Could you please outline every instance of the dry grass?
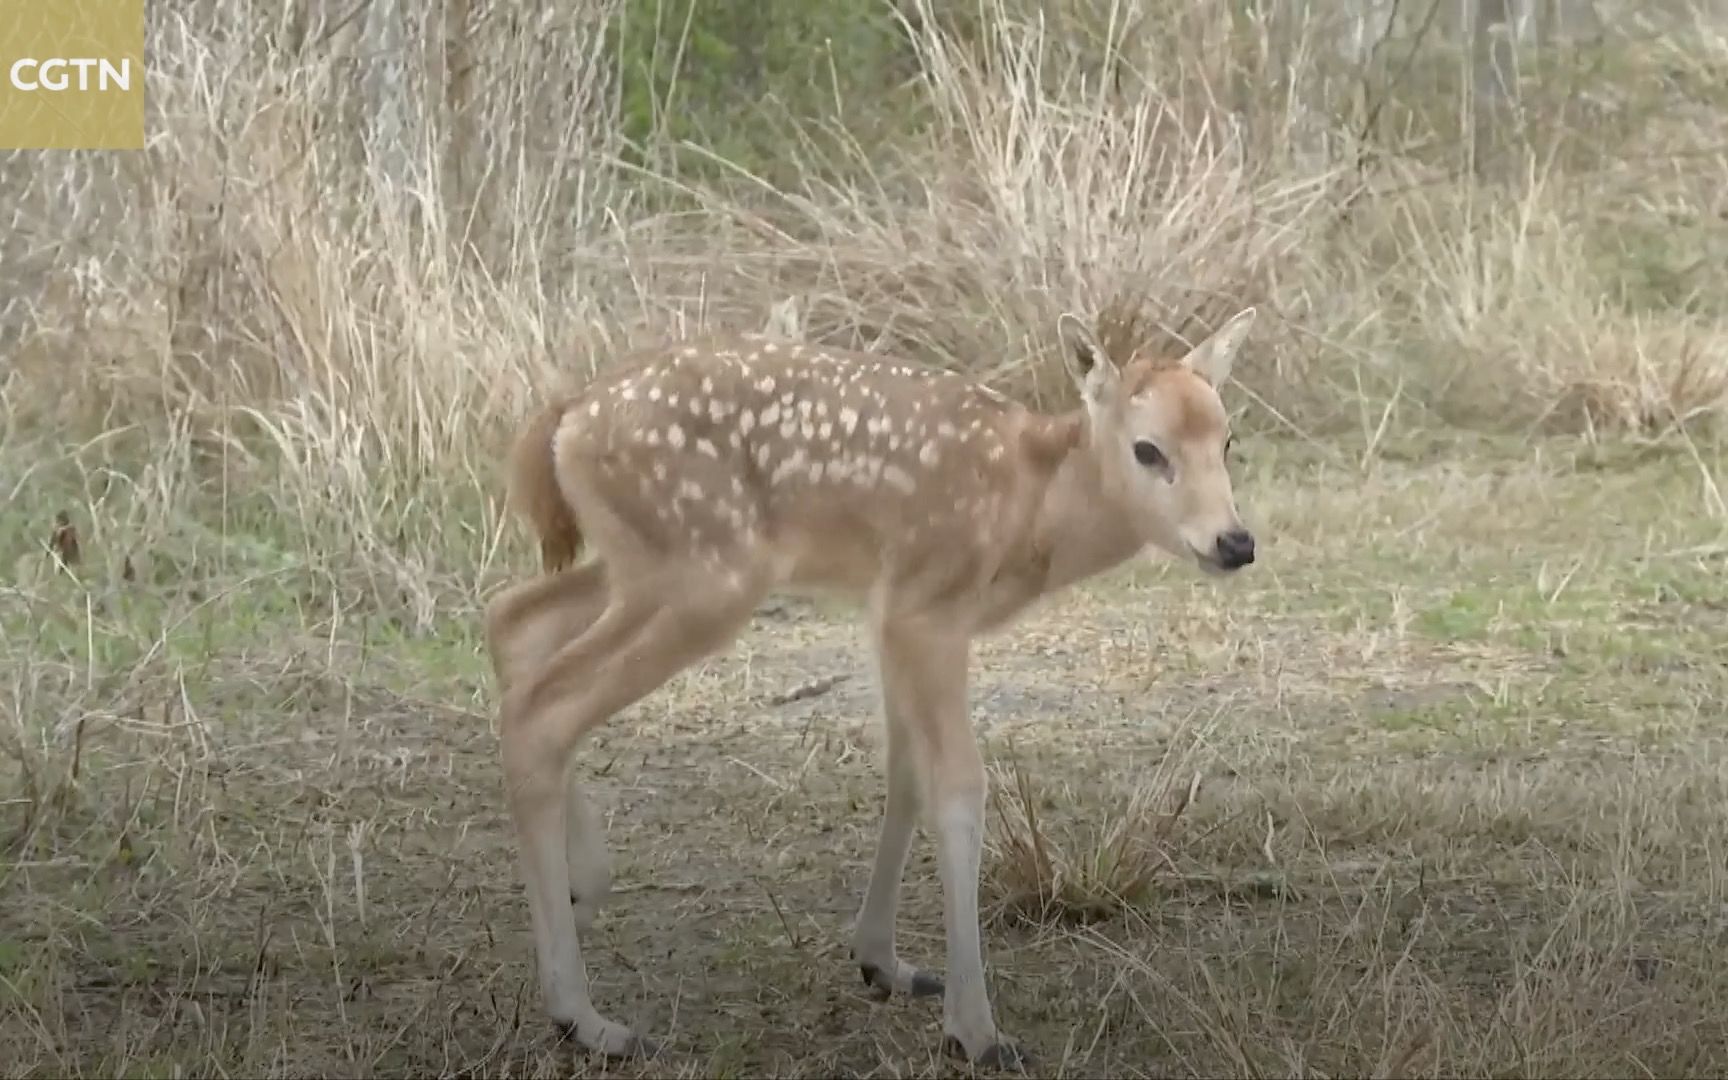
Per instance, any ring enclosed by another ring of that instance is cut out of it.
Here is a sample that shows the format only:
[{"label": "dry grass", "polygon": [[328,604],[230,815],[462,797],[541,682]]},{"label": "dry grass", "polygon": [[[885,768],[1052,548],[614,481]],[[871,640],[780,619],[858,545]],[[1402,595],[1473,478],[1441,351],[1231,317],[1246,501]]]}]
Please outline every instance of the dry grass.
[{"label": "dry grass", "polygon": [[[1056,836],[1045,822],[1046,813],[1063,809],[1010,752],[1011,774],[998,769],[991,783],[997,819],[994,883],[1002,895],[994,905],[1000,913],[986,912],[986,925],[996,921],[1025,921],[1037,924],[1085,924],[1112,918],[1155,901],[1157,888],[1176,871],[1171,852],[1179,842],[1181,817],[1200,789],[1199,772],[1173,795],[1164,784],[1148,783],[1134,787],[1120,810],[1091,799],[1069,797],[1065,802],[1084,806],[1076,835]],[[1161,761],[1159,771],[1164,773],[1177,758],[1174,754]]]},{"label": "dry grass", "polygon": [[[567,1074],[538,1021],[524,909],[509,853],[476,617],[484,595],[532,561],[499,512],[501,440],[536,392],[642,339],[747,324],[964,365],[1037,402],[1065,400],[1049,350],[1056,312],[1073,307],[1113,319],[1118,349],[1164,348],[1251,300],[1270,314],[1230,395],[1242,434],[1241,494],[1268,556],[1228,587],[1144,567],[1064,598],[979,653],[977,714],[997,781],[986,887],[993,986],[1001,1021],[1062,1075],[1716,1075],[1726,1070],[1722,914],[1724,553],[1722,417],[1728,344],[1724,33],[1712,19],[1622,26],[1561,82],[1535,82],[1487,168],[1468,171],[1459,109],[1440,44],[1408,66],[1401,38],[1366,72],[1337,65],[1322,24],[1241,24],[1205,5],[1086,0],[1041,23],[1005,0],[957,31],[906,4],[916,70],[893,141],[805,129],[777,168],[705,180],[623,167],[595,8],[527,27],[496,5],[470,11],[460,49],[426,32],[426,146],[386,167],[360,151],[369,127],[353,36],[307,7],[281,24],[231,0],[202,0],[180,13],[152,7],[152,148],[142,155],[16,155],[0,164],[11,229],[0,241],[0,500],[0,1060],[15,1075]],[[594,934],[591,966],[604,1007],[674,1039],[673,1075],[937,1074],[937,1010],[866,1002],[843,955],[881,804],[874,699],[850,622],[791,605],[597,737],[586,759],[608,813],[621,891]],[[909,959],[940,963],[939,903],[924,845],[907,879],[902,942]]]}]

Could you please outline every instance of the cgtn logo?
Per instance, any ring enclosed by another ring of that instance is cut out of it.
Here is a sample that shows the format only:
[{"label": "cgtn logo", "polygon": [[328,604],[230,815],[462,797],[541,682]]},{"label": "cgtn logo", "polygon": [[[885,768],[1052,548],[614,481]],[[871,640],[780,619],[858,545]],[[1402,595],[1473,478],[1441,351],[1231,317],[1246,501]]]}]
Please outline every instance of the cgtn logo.
[{"label": "cgtn logo", "polygon": [[0,0],[0,149],[144,149],[147,77],[144,0]]},{"label": "cgtn logo", "polygon": [[60,57],[41,58],[25,57],[13,61],[8,68],[9,85],[20,93],[109,91],[128,92],[132,89],[132,67],[130,59],[122,58],[117,62],[102,58],[80,57],[76,58]]}]

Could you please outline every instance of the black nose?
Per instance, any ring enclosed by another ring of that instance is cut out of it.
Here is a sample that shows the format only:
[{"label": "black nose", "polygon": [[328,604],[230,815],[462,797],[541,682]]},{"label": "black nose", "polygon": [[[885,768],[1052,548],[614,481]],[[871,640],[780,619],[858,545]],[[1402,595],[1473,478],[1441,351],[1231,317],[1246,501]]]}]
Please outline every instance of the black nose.
[{"label": "black nose", "polygon": [[1217,555],[1220,565],[1227,569],[1236,569],[1253,562],[1255,558],[1255,542],[1253,537],[1247,530],[1236,529],[1219,535],[1217,542]]}]

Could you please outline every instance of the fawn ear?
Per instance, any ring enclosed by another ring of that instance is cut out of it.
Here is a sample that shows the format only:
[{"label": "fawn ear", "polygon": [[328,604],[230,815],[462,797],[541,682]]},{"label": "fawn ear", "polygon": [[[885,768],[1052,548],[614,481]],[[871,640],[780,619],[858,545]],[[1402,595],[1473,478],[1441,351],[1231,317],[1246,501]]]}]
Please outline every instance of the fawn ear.
[{"label": "fawn ear", "polygon": [[1116,393],[1120,373],[1116,364],[1107,354],[1091,330],[1076,316],[1066,312],[1059,315],[1057,322],[1058,334],[1063,346],[1065,364],[1087,404],[1093,406],[1102,404]]},{"label": "fawn ear", "polygon": [[1230,374],[1235,356],[1243,343],[1258,314],[1255,308],[1249,307],[1240,312],[1187,354],[1181,363],[1199,375],[1215,388],[1220,387]]}]

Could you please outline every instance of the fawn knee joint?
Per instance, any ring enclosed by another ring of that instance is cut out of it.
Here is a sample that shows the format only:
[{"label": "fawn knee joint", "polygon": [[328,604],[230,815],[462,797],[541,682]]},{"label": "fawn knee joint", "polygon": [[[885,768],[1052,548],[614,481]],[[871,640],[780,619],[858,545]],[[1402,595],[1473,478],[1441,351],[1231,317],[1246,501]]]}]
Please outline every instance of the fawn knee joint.
[{"label": "fawn knee joint", "polygon": [[500,731],[508,737],[513,735],[519,741],[522,736],[521,732],[531,704],[529,685],[518,682],[504,687],[500,704]]},{"label": "fawn knee joint", "polygon": [[516,604],[513,597],[506,593],[487,601],[482,620],[485,646],[496,679],[505,687],[517,680],[515,668],[521,667],[519,662],[513,665],[508,639],[509,628],[515,617]]},{"label": "fawn knee joint", "polygon": [[577,929],[584,932],[591,929],[597,916],[604,894],[591,896],[572,890],[570,894],[574,922]]}]

